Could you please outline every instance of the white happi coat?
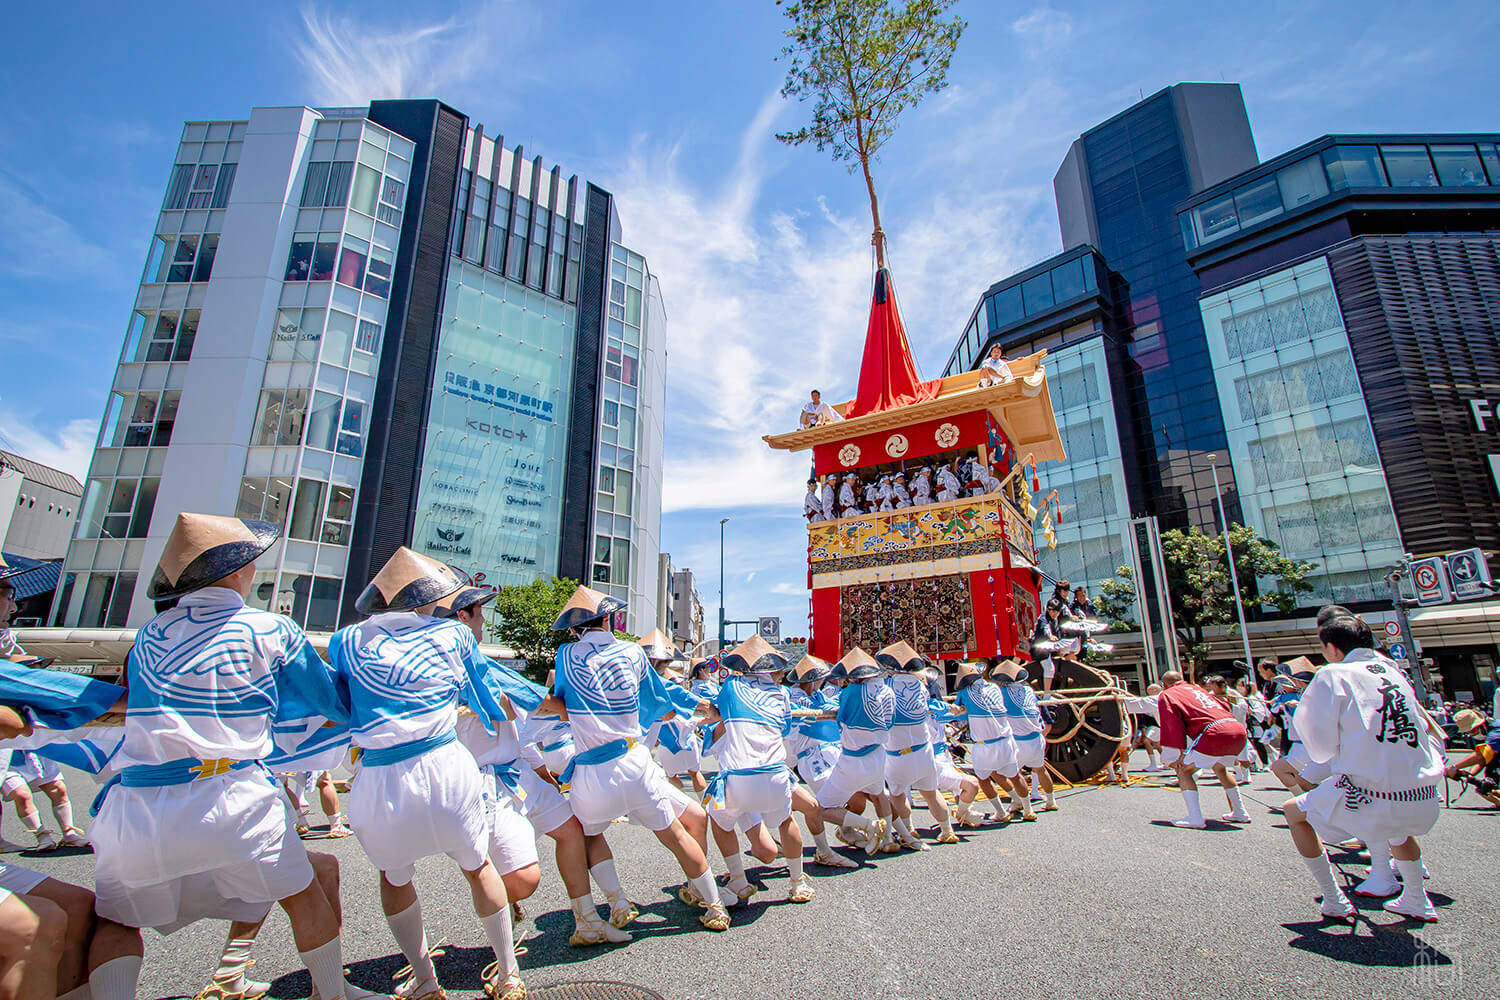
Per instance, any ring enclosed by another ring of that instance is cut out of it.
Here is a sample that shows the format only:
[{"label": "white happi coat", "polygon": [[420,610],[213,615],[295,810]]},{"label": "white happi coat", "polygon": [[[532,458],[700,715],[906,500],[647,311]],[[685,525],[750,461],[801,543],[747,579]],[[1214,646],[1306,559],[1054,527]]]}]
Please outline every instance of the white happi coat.
[{"label": "white happi coat", "polygon": [[[473,755],[455,738],[459,704],[467,703],[491,730],[505,715],[484,681],[488,666],[469,627],[459,622],[403,612],[380,614],[337,632],[330,641],[329,657],[349,687],[351,703],[352,742],[366,752],[348,800],[349,821],[372,863],[396,886],[410,882],[418,859],[445,853],[468,872],[482,866],[490,838],[483,781]],[[454,740],[390,764],[374,764],[368,751],[388,751],[451,734]]]},{"label": "white happi coat", "polygon": [[1343,661],[1322,666],[1303,693],[1296,714],[1297,729],[1310,760],[1327,765],[1333,775],[1297,800],[1324,840],[1343,840],[1345,834],[1368,841],[1382,838],[1394,843],[1426,833],[1435,824],[1441,807],[1437,787],[1444,777],[1444,748],[1419,710],[1413,687],[1396,664],[1372,649],[1352,650]]},{"label": "white happi coat", "polygon": [[912,506],[912,498],[905,485],[898,484],[892,484],[893,506],[897,509],[902,509]]},{"label": "white happi coat", "polygon": [[879,511],[889,511],[893,509],[893,493],[891,485],[887,480],[880,483],[877,491],[878,507]]},{"label": "white happi coat", "polygon": [[95,850],[97,913],[118,923],[170,932],[202,918],[255,921],[264,917],[273,903],[306,889],[314,872],[294,828],[290,806],[260,765],[228,769],[229,762],[260,761],[274,753],[272,722],[280,702],[298,698],[339,722],[347,718],[347,703],[339,697],[334,676],[290,618],[247,607],[238,592],[210,586],[182,597],[177,606],[156,616],[139,630],[127,663],[129,691],[122,743],[111,764],[120,769],[197,761],[199,778],[182,783],[140,787],[123,785],[110,788],[89,833]]},{"label": "white happi coat", "polygon": [[822,520],[823,516],[822,502],[815,488],[809,488],[804,500],[804,514],[810,522]]},{"label": "white happi coat", "polygon": [[913,504],[921,505],[931,503],[931,482],[929,474],[925,470],[917,474],[911,485],[910,492]]},{"label": "white happi coat", "polygon": [[962,486],[957,477],[948,467],[944,466],[938,470],[937,476],[938,492],[938,501],[944,501],[956,499],[960,496]]},{"label": "white happi coat", "polygon": [[842,482],[839,492],[840,515],[847,516],[856,511],[858,506],[858,501],[852,480],[847,479]]},{"label": "white happi coat", "polygon": [[821,501],[824,520],[832,520],[836,518],[835,508],[836,496],[835,488],[830,480],[822,486]]}]

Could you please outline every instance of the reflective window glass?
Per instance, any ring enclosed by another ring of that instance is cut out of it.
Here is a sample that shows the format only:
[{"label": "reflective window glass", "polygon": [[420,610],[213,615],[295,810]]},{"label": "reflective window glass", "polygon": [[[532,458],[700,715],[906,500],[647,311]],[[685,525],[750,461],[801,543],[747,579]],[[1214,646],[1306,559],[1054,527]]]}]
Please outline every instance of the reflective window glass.
[{"label": "reflective window glass", "polygon": [[1274,177],[1269,177],[1245,186],[1235,192],[1234,198],[1240,226],[1245,227],[1274,216],[1281,214],[1283,210],[1279,191]]},{"label": "reflective window glass", "polygon": [[1486,182],[1485,173],[1476,148],[1471,145],[1433,145],[1430,150],[1442,186],[1484,186]]},{"label": "reflective window glass", "polygon": [[1198,207],[1194,210],[1195,228],[1199,242],[1207,242],[1221,238],[1239,230],[1239,220],[1234,205],[1233,197],[1226,195]]},{"label": "reflective window glass", "polygon": [[1494,144],[1481,144],[1479,148],[1488,174],[1489,185],[1500,186],[1500,152]]},{"label": "reflective window glass", "polygon": [[1013,324],[1024,318],[1025,313],[1023,308],[1021,290],[1019,286],[1012,286],[998,292],[988,299],[989,307],[990,329],[995,329]]},{"label": "reflective window glass", "polygon": [[1283,207],[1288,210],[1325,196],[1330,192],[1320,159],[1309,157],[1280,170],[1276,175],[1280,188]]},{"label": "reflective window glass", "polygon": [[1438,180],[1425,146],[1409,145],[1405,146],[1384,146],[1380,147],[1390,181],[1391,187],[1421,187],[1438,186]]},{"label": "reflective window glass", "polygon": [[1385,172],[1382,166],[1377,148],[1372,146],[1339,146],[1325,151],[1321,154],[1328,173],[1330,184],[1334,190],[1386,186]]},{"label": "reflective window glass", "polygon": [[1086,290],[1084,272],[1085,259],[1081,258],[1060,265],[1052,270],[1053,289],[1057,302],[1064,302],[1082,295]]},{"label": "reflective window glass", "polygon": [[1025,313],[1031,315],[1049,308],[1055,303],[1050,273],[1045,273],[1024,281],[1021,287]]}]

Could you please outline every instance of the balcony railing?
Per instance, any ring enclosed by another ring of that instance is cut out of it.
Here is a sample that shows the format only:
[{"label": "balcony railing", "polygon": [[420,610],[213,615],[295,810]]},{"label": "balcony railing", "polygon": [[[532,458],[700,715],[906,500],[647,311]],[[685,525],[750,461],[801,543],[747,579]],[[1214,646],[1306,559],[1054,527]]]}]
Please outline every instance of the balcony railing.
[{"label": "balcony railing", "polygon": [[813,574],[877,567],[891,564],[930,561],[992,553],[998,558],[1007,540],[1026,560],[1036,560],[1031,526],[1010,502],[998,493],[980,497],[968,498],[809,524],[809,560]]}]

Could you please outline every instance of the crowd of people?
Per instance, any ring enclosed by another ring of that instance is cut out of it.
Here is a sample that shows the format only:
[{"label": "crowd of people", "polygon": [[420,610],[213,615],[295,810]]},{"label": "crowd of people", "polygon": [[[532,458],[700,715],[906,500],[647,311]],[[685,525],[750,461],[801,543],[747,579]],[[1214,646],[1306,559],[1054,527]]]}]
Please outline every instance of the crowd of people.
[{"label": "crowd of people", "polygon": [[[13,640],[0,667],[0,752],[20,753],[20,784],[51,793],[57,761],[108,777],[88,836],[97,857],[93,891],[0,863],[0,952],[9,996],[133,998],[142,963],[141,928],[169,933],[204,918],[231,921],[206,998],[252,1000],[270,987],[247,978],[254,941],[272,906],[284,909],[317,997],[374,997],[345,979],[337,860],[305,847],[311,797],[319,796],[331,837],[355,836],[378,874],[380,906],[406,965],[393,992],[406,1000],[443,1000],[414,874],[420,859],[446,854],[469,883],[475,915],[496,957],[482,975],[488,997],[521,1000],[517,926],[542,877],[536,840],[549,836],[573,915],[571,946],[627,943],[639,910],[623,887],[605,832],[621,817],[651,830],[684,873],[677,894],[709,932],[729,930],[733,910],[764,889],[747,875],[744,856],[786,862],[788,902],[808,904],[817,896],[806,866],[857,867],[829,836],[871,857],[959,842],[955,828],[1034,820],[1057,806],[1046,760],[1052,660],[1077,653],[1034,640],[1029,666],[1007,659],[953,664],[951,694],[942,669],[900,640],[873,653],[853,647],[835,664],[807,654],[795,663],[756,636],[711,660],[687,660],[658,631],[631,643],[608,628],[624,602],[579,586],[552,626],[567,635],[545,687],[480,653],[484,606],[493,596],[442,563],[401,547],[356,599],[364,620],[333,635],[325,662],[291,620],[245,605],[257,559],[280,534],[268,523],[180,514],[148,589],[160,613],[137,633],[122,686],[30,666]],[[1332,875],[1325,844],[1367,847],[1371,869],[1356,890],[1406,918],[1435,921],[1418,841],[1436,822],[1442,776],[1493,767],[1500,737],[1449,768],[1440,730],[1422,709],[1401,669],[1379,652],[1366,624],[1335,606],[1319,614],[1318,639],[1325,662],[1261,663],[1257,685],[1238,667],[1217,671],[1200,686],[1174,671],[1126,703],[1153,770],[1173,769],[1187,813],[1172,826],[1205,829],[1198,779],[1215,778],[1229,803],[1223,823],[1251,822],[1239,790],[1249,771],[1270,767],[1294,795],[1282,806],[1295,845],[1322,893],[1322,916],[1348,922],[1355,911]],[[1087,592],[1060,581],[1047,603],[1049,622],[1066,613],[1080,639],[1096,624]],[[331,770],[353,760],[346,817]],[[912,815],[924,803],[937,830],[924,840]],[[83,836],[61,804],[52,798],[62,834]],[[1125,780],[1129,747],[1110,769]]]},{"label": "crowd of people", "polygon": [[[1384,909],[1408,919],[1431,923],[1439,918],[1427,891],[1419,841],[1436,823],[1441,808],[1438,786],[1445,776],[1474,775],[1491,766],[1500,747],[1500,733],[1487,738],[1469,758],[1448,765],[1444,731],[1422,707],[1403,668],[1381,652],[1367,623],[1344,607],[1328,606],[1317,615],[1317,638],[1324,664],[1302,656],[1282,665],[1267,659],[1257,664],[1257,684],[1238,663],[1212,673],[1201,685],[1186,681],[1182,672],[1168,672],[1142,695],[1125,699],[1140,746],[1148,752],[1148,771],[1173,770],[1188,814],[1172,823],[1174,827],[1205,829],[1197,781],[1207,773],[1218,781],[1231,809],[1219,818],[1226,823],[1250,823],[1239,791],[1251,772],[1267,769],[1294,795],[1281,806],[1294,845],[1320,889],[1323,918],[1352,923],[1356,910],[1333,876],[1327,847],[1366,851],[1371,863],[1355,894],[1384,900]],[[1127,764],[1117,759],[1109,768],[1112,780],[1128,781]],[[1487,726],[1478,712],[1463,721],[1471,733]]]},{"label": "crowd of people", "polygon": [[980,458],[976,450],[944,460],[929,460],[915,466],[909,476],[903,467],[886,472],[868,470],[829,474],[808,478],[803,514],[810,523],[904,509],[997,492],[1002,488],[1002,482]]},{"label": "crowd of people", "polygon": [[[0,954],[7,996],[118,1000],[136,995],[144,927],[168,934],[204,918],[230,921],[206,998],[252,1000],[270,988],[248,978],[254,941],[273,906],[283,909],[317,997],[353,1000],[376,995],[345,980],[338,861],[305,846],[311,797],[319,796],[331,837],[353,835],[378,873],[380,903],[394,942],[407,961],[393,993],[407,1000],[443,1000],[414,876],[420,859],[446,854],[462,873],[496,960],[482,973],[487,997],[524,998],[516,945],[521,906],[542,880],[535,841],[548,835],[572,909],[574,947],[626,942],[639,911],[624,890],[604,833],[620,817],[651,830],[684,872],[678,896],[711,932],[729,930],[731,911],[760,890],[746,875],[741,837],[756,859],[786,858],[789,902],[809,903],[816,894],[805,867],[802,824],[815,844],[811,865],[857,867],[828,835],[869,855],[931,850],[911,819],[914,795],[930,809],[939,845],[958,842],[957,827],[1035,819],[1056,805],[1044,755],[1048,714],[1014,661],[963,665],[951,697],[937,668],[902,641],[871,654],[852,648],[834,665],[807,655],[795,664],[757,637],[709,661],[686,661],[656,632],[640,644],[620,639],[607,627],[624,602],[580,586],[553,625],[568,636],[545,688],[479,653],[484,604],[493,597],[442,563],[401,547],[355,601],[364,620],[333,635],[325,662],[290,619],[245,605],[258,559],[280,536],[272,523],[184,513],[176,521],[147,591],[159,613],[137,632],[121,685],[31,666],[18,646],[0,666],[0,750],[92,771],[105,780],[87,836],[96,855],[93,891],[0,863]],[[331,771],[353,759],[346,817]],[[721,881],[709,865],[715,851],[725,870]],[[961,732],[969,749],[949,749]]]}]

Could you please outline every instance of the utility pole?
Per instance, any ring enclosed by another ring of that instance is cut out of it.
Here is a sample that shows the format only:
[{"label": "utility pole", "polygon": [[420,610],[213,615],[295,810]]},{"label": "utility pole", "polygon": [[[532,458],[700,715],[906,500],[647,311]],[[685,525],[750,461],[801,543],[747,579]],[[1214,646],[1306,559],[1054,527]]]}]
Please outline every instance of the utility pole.
[{"label": "utility pole", "polygon": [[720,520],[721,534],[719,605],[719,618],[718,651],[722,653],[726,637],[726,616],[724,596],[724,581],[725,577],[724,564],[724,550],[725,526],[730,518],[726,517]]},{"label": "utility pole", "polygon": [[1392,569],[1385,577],[1391,589],[1391,599],[1402,636],[1402,642],[1407,654],[1408,674],[1420,703],[1425,706],[1427,693],[1420,667],[1420,659],[1410,624],[1409,609],[1418,605],[1417,601],[1402,594],[1400,586],[1401,580],[1409,575],[1409,564],[1405,560]]}]

